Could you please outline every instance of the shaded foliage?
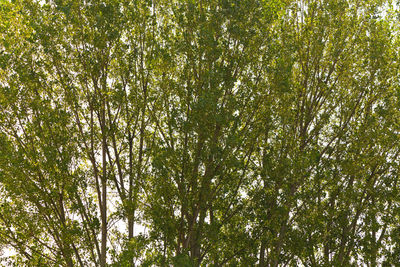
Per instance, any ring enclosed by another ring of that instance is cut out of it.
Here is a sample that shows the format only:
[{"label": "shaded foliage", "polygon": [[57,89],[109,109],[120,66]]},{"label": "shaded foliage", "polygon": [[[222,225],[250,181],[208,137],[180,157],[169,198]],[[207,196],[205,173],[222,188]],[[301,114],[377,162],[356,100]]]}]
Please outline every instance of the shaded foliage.
[{"label": "shaded foliage", "polygon": [[71,0],[39,1],[2,1],[0,7],[0,244],[16,253],[3,259],[3,263],[18,266],[320,266],[396,265],[400,261],[399,224],[399,133],[400,128],[398,68],[398,6],[388,1],[313,0],[305,1],[270,0],[214,1],[77,1]]}]

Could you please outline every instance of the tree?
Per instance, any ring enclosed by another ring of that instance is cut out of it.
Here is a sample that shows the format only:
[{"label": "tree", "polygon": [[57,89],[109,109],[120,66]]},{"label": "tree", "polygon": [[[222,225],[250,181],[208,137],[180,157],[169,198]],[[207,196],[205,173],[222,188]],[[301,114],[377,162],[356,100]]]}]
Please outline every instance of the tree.
[{"label": "tree", "polygon": [[[279,47],[275,70],[271,72],[270,85],[265,97],[270,99],[265,107],[264,123],[261,127],[265,132],[258,159],[260,186],[254,190],[254,211],[259,221],[257,239],[261,238],[260,251],[260,265],[273,266],[284,263],[292,265],[300,261],[305,265],[324,266],[347,264],[354,262],[377,263],[377,252],[386,249],[382,242],[388,225],[384,214],[391,214],[393,207],[391,197],[396,184],[397,177],[393,172],[397,167],[398,150],[396,146],[398,129],[393,119],[397,117],[395,107],[397,85],[392,80],[396,72],[397,56],[393,51],[392,25],[377,15],[378,9],[369,3],[351,5],[345,2],[301,3],[292,7],[292,12],[286,14],[282,21],[284,32],[279,35],[277,41]],[[377,205],[383,205],[378,209],[384,216],[370,215]],[[379,237],[377,233],[379,227],[385,233]],[[384,116],[390,113],[390,123]],[[363,256],[357,250],[367,251]],[[373,239],[368,238],[369,232],[373,234]],[[368,251],[367,247],[373,247],[374,251]]]},{"label": "tree", "polygon": [[398,219],[399,195],[398,188],[400,115],[399,111],[397,6],[388,1],[301,0],[185,1],[58,1],[4,1],[0,5],[0,130],[0,244],[13,249],[17,254],[5,260],[11,265],[86,266],[226,266],[280,266],[301,264],[314,266],[395,264],[399,261]]}]

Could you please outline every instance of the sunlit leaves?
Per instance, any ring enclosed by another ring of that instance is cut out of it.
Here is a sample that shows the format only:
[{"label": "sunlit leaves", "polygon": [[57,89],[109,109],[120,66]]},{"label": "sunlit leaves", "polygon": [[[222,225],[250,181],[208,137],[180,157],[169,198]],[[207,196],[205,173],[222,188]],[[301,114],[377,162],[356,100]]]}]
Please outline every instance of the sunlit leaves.
[{"label": "sunlit leaves", "polygon": [[223,266],[227,265],[250,266],[305,265],[316,266],[396,264],[399,249],[398,224],[399,192],[398,188],[400,115],[399,111],[397,7],[385,1],[260,1],[256,0],[234,1],[83,1],[57,0],[53,1],[2,1],[0,5],[0,223],[0,243],[13,247],[17,255],[9,259],[15,265],[80,266],[131,266],[140,264],[144,266]]}]

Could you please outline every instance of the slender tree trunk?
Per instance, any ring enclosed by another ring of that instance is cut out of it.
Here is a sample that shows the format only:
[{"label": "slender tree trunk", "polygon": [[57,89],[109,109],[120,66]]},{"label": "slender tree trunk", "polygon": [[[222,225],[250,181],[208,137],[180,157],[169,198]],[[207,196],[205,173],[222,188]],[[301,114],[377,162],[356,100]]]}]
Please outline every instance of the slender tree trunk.
[{"label": "slender tree trunk", "polygon": [[261,242],[260,253],[260,258],[259,267],[266,267],[265,262],[265,252],[266,246],[265,241],[263,241]]},{"label": "slender tree trunk", "polygon": [[[61,249],[65,259],[66,263],[68,267],[73,267],[73,262],[70,247],[68,243],[66,242],[64,242],[64,244],[60,246]],[[64,228],[66,224],[66,220],[64,207],[63,200],[63,188],[59,194],[59,202],[60,216],[60,220],[62,224],[63,229]]]},{"label": "slender tree trunk", "polygon": [[105,116],[105,107],[103,101],[102,118],[102,129],[103,127],[102,135],[102,156],[103,174],[101,182],[102,184],[102,192],[101,215],[101,221],[102,219],[101,228],[101,254],[100,263],[101,267],[106,266],[106,262],[107,240],[107,186],[106,155],[106,149]]},{"label": "slender tree trunk", "polygon": [[[128,239],[131,240],[134,236],[134,223],[135,211],[134,209],[130,210],[132,209],[129,210],[130,213],[128,215]],[[132,258],[129,264],[130,267],[134,267],[135,266],[134,259],[135,258]]]}]

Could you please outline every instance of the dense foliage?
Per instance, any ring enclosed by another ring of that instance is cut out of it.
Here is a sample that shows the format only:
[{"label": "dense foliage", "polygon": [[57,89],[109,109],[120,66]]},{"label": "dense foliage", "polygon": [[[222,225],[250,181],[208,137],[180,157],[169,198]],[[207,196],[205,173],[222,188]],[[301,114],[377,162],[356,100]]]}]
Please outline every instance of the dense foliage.
[{"label": "dense foliage", "polygon": [[12,256],[4,257],[1,264],[13,266],[369,266],[394,266],[400,263],[400,193],[399,189],[400,151],[399,21],[398,4],[380,0],[108,0],[99,1],[84,0],[0,0],[0,246]]}]

